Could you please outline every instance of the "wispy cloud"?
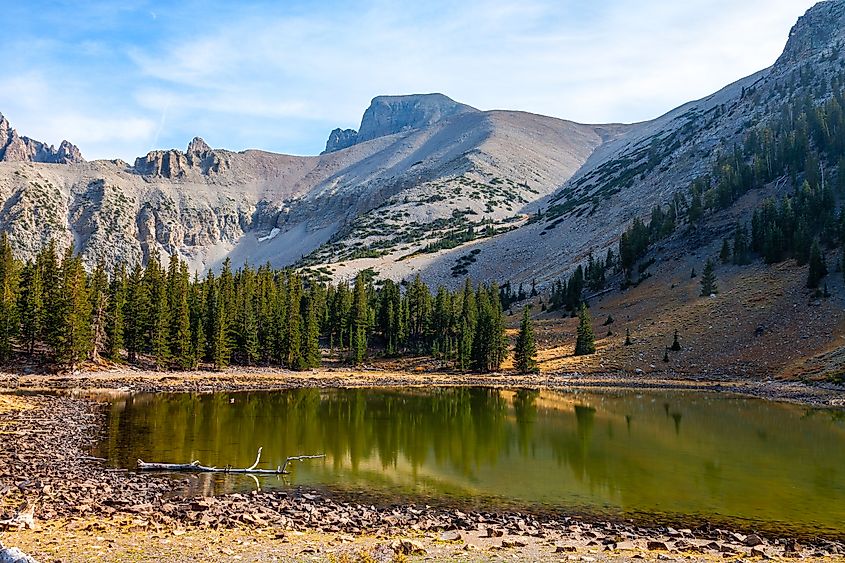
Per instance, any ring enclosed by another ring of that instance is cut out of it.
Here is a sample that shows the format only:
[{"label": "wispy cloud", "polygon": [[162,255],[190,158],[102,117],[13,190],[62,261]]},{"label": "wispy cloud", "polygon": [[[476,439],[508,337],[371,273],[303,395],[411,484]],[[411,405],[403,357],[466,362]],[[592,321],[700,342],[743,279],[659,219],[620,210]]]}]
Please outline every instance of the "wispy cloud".
[{"label": "wispy cloud", "polygon": [[412,3],[377,0],[362,2],[255,1],[235,4],[200,5],[190,1],[165,11],[151,1],[116,11],[94,3],[57,14],[33,2],[12,11],[10,17],[28,19],[4,41],[30,45],[16,61],[0,61],[4,76],[20,80],[0,87],[0,107],[24,133],[53,142],[69,136],[90,156],[130,158],[158,145],[181,146],[194,134],[202,135],[213,145],[234,148],[256,147],[295,153],[319,152],[331,126],[356,127],[364,108],[374,95],[438,91],[483,109],[518,109],[588,122],[635,121],[651,118],[771,64],[784,46],[789,28],[813,0],[657,0],[592,2],[571,0],[479,0]]}]

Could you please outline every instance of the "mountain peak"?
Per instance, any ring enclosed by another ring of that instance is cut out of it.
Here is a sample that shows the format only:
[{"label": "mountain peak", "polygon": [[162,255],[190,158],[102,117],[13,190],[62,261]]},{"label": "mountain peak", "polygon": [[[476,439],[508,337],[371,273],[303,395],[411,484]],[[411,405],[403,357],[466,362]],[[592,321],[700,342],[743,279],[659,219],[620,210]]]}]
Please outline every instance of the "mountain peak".
[{"label": "mountain peak", "polygon": [[327,142],[325,153],[337,151],[362,142],[385,136],[428,127],[452,116],[480,111],[472,107],[455,101],[440,93],[397,95],[390,96],[384,95],[373,98],[362,119],[360,128],[357,132],[352,129],[336,129],[332,131]]},{"label": "mountain peak", "polygon": [[11,126],[7,118],[0,112],[0,162],[34,162],[66,164],[85,161],[78,147],[64,139],[58,149],[51,145],[22,136]]},{"label": "mountain peak", "polygon": [[200,137],[194,137],[190,142],[187,147],[186,153],[202,153],[207,152],[212,150],[210,146]]},{"label": "mountain peak", "polygon": [[470,106],[459,103],[440,93],[393,96],[376,96],[364,114],[358,134],[357,142],[362,142],[383,136],[426,127],[434,124],[444,119],[460,114],[479,111]]},{"label": "mountain peak", "polygon": [[810,8],[796,23],[791,30],[788,41],[783,53],[779,59],[777,64],[792,64],[806,61],[811,57],[821,54],[825,54],[835,48],[837,42],[845,40],[845,0],[825,0]]}]

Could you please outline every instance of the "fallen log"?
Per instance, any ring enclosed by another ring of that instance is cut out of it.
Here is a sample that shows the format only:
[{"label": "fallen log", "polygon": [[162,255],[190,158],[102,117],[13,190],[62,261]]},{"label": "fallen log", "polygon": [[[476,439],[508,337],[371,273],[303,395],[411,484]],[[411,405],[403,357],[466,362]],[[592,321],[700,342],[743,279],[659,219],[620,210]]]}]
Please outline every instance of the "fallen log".
[{"label": "fallen log", "polygon": [[247,468],[236,468],[229,466],[219,468],[215,466],[206,466],[201,464],[199,460],[192,461],[191,463],[173,463],[145,462],[139,458],[137,461],[138,470],[145,471],[197,472],[244,474],[267,474],[278,475],[289,474],[287,467],[291,461],[296,461],[310,459],[324,458],[326,454],[291,456],[287,457],[283,465],[279,466],[275,469],[257,469],[263,448],[259,446],[256,459],[253,465]]}]

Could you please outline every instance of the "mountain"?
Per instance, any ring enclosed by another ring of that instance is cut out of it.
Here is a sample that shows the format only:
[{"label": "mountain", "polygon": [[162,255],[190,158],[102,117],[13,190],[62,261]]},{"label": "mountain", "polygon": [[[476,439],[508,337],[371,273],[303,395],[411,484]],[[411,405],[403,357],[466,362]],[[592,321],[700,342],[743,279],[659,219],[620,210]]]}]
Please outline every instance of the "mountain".
[{"label": "mountain", "polygon": [[81,152],[77,147],[66,140],[62,141],[58,148],[26,137],[19,136],[16,130],[12,128],[7,119],[0,113],[0,162],[33,162],[67,164],[84,162]]},{"label": "mountain", "polygon": [[478,112],[475,108],[453,101],[442,93],[398,96],[379,96],[373,99],[364,114],[358,131],[350,129],[336,129],[332,131],[326,145],[325,153],[336,151],[377,138],[432,126],[448,118],[465,113]]},{"label": "mountain", "polygon": [[[793,28],[783,53],[772,67],[740,80],[705,98],[684,105],[654,120],[632,125],[614,138],[596,148],[587,161],[574,175],[542,203],[542,218],[516,230],[473,245],[473,261],[461,270],[474,278],[491,277],[502,281],[552,283],[585,262],[590,253],[603,257],[608,247],[616,251],[622,230],[636,218],[647,220],[654,206],[668,206],[678,194],[686,196],[693,180],[711,172],[719,156],[744,143],[749,132],[777,117],[786,102],[798,99],[821,103],[830,97],[830,84],[840,79],[845,65],[845,0],[829,0],[818,4],[801,17]],[[449,283],[453,266],[467,253],[468,247],[443,253],[422,270],[428,280]],[[756,199],[789,192],[792,182],[773,182],[753,194]],[[750,210],[740,214],[735,208],[732,219],[750,218]]]},{"label": "mountain", "polygon": [[278,267],[294,264],[306,256],[312,265],[324,260],[345,260],[368,252],[400,256],[473,229],[490,234],[524,223],[523,208],[557,188],[583,164],[596,147],[625,130],[625,126],[585,126],[557,119],[516,112],[481,112],[440,95],[376,97],[362,118],[361,131],[349,147],[313,157],[298,157],[253,150],[234,152],[210,147],[197,137],[184,150],[155,150],[129,164],[119,160],[86,162],[77,159],[60,166],[44,164],[45,158],[10,158],[0,163],[0,228],[7,232],[15,249],[26,258],[53,238],[64,248],[73,244],[90,267],[97,262],[134,264],[178,252],[198,272],[229,258],[236,264],[269,262]]}]

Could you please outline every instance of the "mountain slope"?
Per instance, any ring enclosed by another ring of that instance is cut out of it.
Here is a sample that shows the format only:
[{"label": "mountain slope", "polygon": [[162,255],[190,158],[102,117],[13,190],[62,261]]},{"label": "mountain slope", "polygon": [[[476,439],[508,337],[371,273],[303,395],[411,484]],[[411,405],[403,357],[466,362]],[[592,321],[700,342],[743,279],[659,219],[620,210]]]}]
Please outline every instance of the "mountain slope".
[{"label": "mountain slope", "polygon": [[[817,5],[798,21],[791,33],[783,54],[773,66],[737,82],[704,99],[686,104],[652,121],[633,125],[616,138],[600,146],[577,173],[549,198],[543,209],[543,218],[519,229],[473,246],[473,261],[464,268],[471,277],[483,278],[490,277],[502,281],[551,283],[584,262],[590,252],[602,256],[609,247],[615,250],[623,230],[636,217],[646,219],[654,206],[668,206],[679,194],[685,197],[693,180],[711,172],[719,154],[730,152],[735,145],[742,146],[749,131],[777,115],[785,101],[806,96],[823,102],[826,97],[824,85],[839,76],[843,69],[843,42],[845,38],[845,1],[831,0]],[[452,269],[468,249],[456,249],[433,260],[422,272],[431,281],[449,282]],[[772,184],[765,194],[778,192]]]},{"label": "mountain slope", "polygon": [[[349,147],[313,157],[298,157],[251,150],[238,153],[210,148],[202,139],[194,139],[185,152],[173,150],[154,151],[130,164],[117,160],[47,165],[32,158],[0,162],[0,227],[8,233],[15,249],[27,257],[54,237],[62,249],[73,243],[89,266],[102,259],[106,264],[146,262],[153,255],[181,254],[198,272],[229,257],[236,263],[269,261],[276,266],[287,266],[320,249],[310,261],[344,259],[375,240],[368,240],[362,229],[379,228],[382,250],[409,244],[416,249],[451,231],[484,224],[495,230],[519,218],[521,207],[549,193],[572,175],[599,145],[625,127],[596,128],[517,112],[481,112],[438,95],[375,98],[362,120],[362,137]],[[373,225],[372,220],[407,214],[402,221],[409,232],[389,232],[391,224]],[[454,186],[464,183],[469,193],[455,198]],[[442,232],[431,234],[435,221]]]}]

